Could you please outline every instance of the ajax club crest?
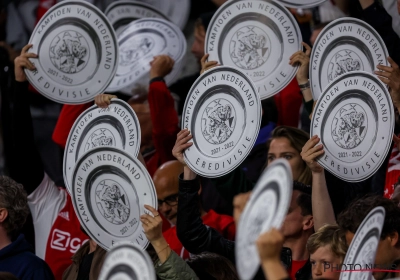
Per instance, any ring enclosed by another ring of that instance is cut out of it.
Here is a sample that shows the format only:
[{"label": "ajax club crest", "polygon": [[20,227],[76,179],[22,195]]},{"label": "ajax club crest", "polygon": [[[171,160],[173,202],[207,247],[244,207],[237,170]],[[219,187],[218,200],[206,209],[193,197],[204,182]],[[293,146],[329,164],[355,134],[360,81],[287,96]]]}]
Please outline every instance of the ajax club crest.
[{"label": "ajax club crest", "polygon": [[342,50],[335,54],[331,60],[328,67],[328,81],[331,82],[337,77],[345,73],[353,71],[364,70],[363,67],[361,58],[354,52],[349,50]]},{"label": "ajax club crest", "polygon": [[64,73],[68,74],[72,74],[77,73],[84,69],[88,61],[89,57],[89,49],[88,44],[85,38],[79,33],[75,31],[63,31],[56,36],[52,41],[50,47],[50,58],[52,63],[56,68]]},{"label": "ajax club crest", "polygon": [[146,55],[154,48],[155,44],[153,39],[149,37],[145,37],[138,40],[134,40],[129,44],[125,46],[120,49],[120,65],[123,66],[127,66],[131,65],[135,63]]},{"label": "ajax club crest", "polygon": [[85,145],[85,147],[84,151],[98,147],[107,146],[115,146],[116,142],[114,135],[107,129],[104,128],[100,128],[93,132],[90,136]]},{"label": "ajax club crest", "polygon": [[130,212],[129,201],[122,187],[118,183],[113,180],[106,179],[101,181],[96,188],[96,201],[97,207],[100,212],[105,219],[111,223],[118,225],[122,224],[126,222],[129,216]]},{"label": "ajax club crest", "polygon": [[252,70],[258,68],[264,64],[267,60],[271,52],[271,42],[267,34],[261,29],[257,27],[253,26],[247,26],[242,28],[235,32],[231,40],[230,45],[230,55],[233,62],[240,68],[246,70]]},{"label": "ajax club crest", "polygon": [[367,120],[367,115],[363,108],[359,105],[350,103],[340,108],[336,114],[333,120],[332,125],[332,137],[336,144],[340,147],[346,149],[351,149],[357,147],[364,139],[367,132],[368,125]]},{"label": "ajax club crest", "polygon": [[217,99],[208,104],[208,105],[203,113],[202,118],[202,133],[204,137],[209,143],[214,144],[220,144],[226,142],[232,134],[235,127],[236,119],[235,109],[231,103],[225,99]]}]

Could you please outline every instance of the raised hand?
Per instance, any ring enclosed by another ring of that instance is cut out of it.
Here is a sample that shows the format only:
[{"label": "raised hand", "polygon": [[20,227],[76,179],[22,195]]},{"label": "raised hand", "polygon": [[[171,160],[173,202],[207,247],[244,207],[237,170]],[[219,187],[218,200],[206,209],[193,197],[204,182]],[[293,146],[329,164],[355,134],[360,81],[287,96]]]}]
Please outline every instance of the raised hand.
[{"label": "raised hand", "polygon": [[151,65],[150,74],[150,79],[152,79],[158,77],[164,78],[166,76],[171,72],[175,63],[175,61],[170,57],[166,55],[158,55],[160,56],[155,56],[153,60],[150,64]]},{"label": "raised hand", "polygon": [[321,144],[317,145],[320,141],[319,137],[315,135],[315,136],[308,140],[302,149],[302,151],[300,154],[302,158],[306,163],[313,173],[319,173],[324,171],[323,167],[315,160],[319,157],[324,154],[323,145]]},{"label": "raised hand", "polygon": [[26,75],[24,71],[25,68],[32,71],[36,69],[36,68],[33,63],[28,59],[31,58],[38,58],[38,54],[30,53],[26,52],[34,45],[31,44],[27,44],[22,50],[20,56],[19,56],[14,60],[15,68],[15,77],[16,81],[20,82],[24,82],[27,80]]},{"label": "raised hand", "polygon": [[381,71],[375,71],[375,73],[381,81],[390,87],[390,94],[394,105],[398,108],[400,107],[400,71],[399,67],[394,60],[389,57],[388,56],[388,60],[391,65],[391,68],[390,66],[378,65],[377,68]]},{"label": "raised hand", "polygon": [[206,71],[211,69],[219,65],[217,61],[207,61],[207,59],[209,56],[209,54],[206,54],[202,57],[201,62],[201,66],[202,68],[200,74],[202,74]]},{"label": "raised hand", "polygon": [[97,95],[94,100],[96,105],[101,108],[106,108],[110,105],[111,101],[111,99],[116,98],[118,97],[114,95],[104,94],[99,94],[101,95]]},{"label": "raised hand", "polygon": [[300,65],[296,75],[296,78],[299,84],[304,84],[308,82],[309,64],[310,61],[311,47],[307,44],[303,42],[302,43],[306,50],[305,52],[301,51],[299,51],[295,53],[290,57],[289,62],[290,65],[294,66],[298,64]]},{"label": "raised hand", "polygon": [[186,163],[183,156],[183,152],[188,148],[194,144],[192,142],[188,142],[192,139],[192,135],[191,135],[189,130],[185,129],[182,129],[177,135],[177,139],[175,145],[172,150],[173,155],[179,162],[185,166],[186,166]]},{"label": "raised hand", "polygon": [[148,214],[141,215],[140,219],[142,223],[144,231],[145,234],[147,238],[151,243],[159,241],[163,239],[162,230],[162,219],[159,214],[157,210],[152,207],[148,205],[144,205],[145,208],[153,214],[153,216],[152,216]]},{"label": "raised hand", "polygon": [[260,258],[261,261],[270,260],[280,260],[281,250],[283,245],[284,239],[284,238],[281,232],[280,232],[276,229],[273,228],[267,232],[260,235],[256,242],[257,247]]}]

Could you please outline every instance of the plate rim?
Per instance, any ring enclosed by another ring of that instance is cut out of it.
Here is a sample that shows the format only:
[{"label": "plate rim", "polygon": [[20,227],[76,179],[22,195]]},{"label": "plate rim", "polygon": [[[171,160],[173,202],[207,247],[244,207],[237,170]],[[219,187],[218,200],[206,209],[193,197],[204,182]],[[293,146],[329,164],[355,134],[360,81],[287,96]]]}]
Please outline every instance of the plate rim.
[{"label": "plate rim", "polygon": [[[389,65],[387,58],[389,55],[386,45],[382,38],[376,30],[370,25],[366,22],[356,18],[348,17],[341,17],[331,22],[323,28],[317,38],[311,51],[310,58],[309,77],[311,89],[312,96],[314,100],[319,99],[322,94],[325,90],[334,80],[329,83],[324,87],[323,87],[318,83],[315,84],[321,88],[320,96],[316,96],[315,90],[313,88],[314,82],[313,84],[313,79],[312,60],[316,52],[316,48],[324,34],[328,32],[334,27],[340,24],[349,23],[356,24],[368,30],[372,34],[373,34],[379,43],[382,49],[386,56],[383,61],[387,63],[385,66]],[[347,36],[340,36],[340,35],[335,38],[341,38]],[[324,51],[330,44],[330,43],[326,45]],[[364,44],[368,49],[369,49],[368,45]],[[323,52],[320,54],[322,57]],[[366,70],[365,72],[369,73]]]},{"label": "plate rim", "polygon": [[292,2],[294,1],[286,0],[281,0],[283,6],[284,5],[286,7],[291,8],[304,9],[309,8],[313,8],[317,7],[323,3],[329,1],[327,0],[315,0],[314,3],[310,4],[305,4],[303,5],[299,3],[300,4],[296,4]]},{"label": "plate rim", "polygon": [[[373,80],[378,84],[380,84],[382,88],[386,88],[385,84],[372,74],[365,71],[352,71],[339,76],[334,79],[324,90],[321,95],[321,97],[325,94],[329,94],[329,89],[337,85],[340,81],[345,79],[351,76],[356,76],[358,77],[363,76]],[[316,161],[327,171],[336,177],[347,182],[357,183],[368,179],[373,176],[382,165],[386,157],[382,157],[379,164],[375,164],[375,166],[372,171],[368,175],[361,177],[357,179],[349,179],[342,176],[338,174],[331,169],[329,164],[325,164],[321,156]],[[315,104],[310,124],[310,133],[311,137],[315,135],[313,126],[315,118],[315,114],[317,107],[318,109],[324,98],[319,98]],[[389,118],[393,119],[393,115],[394,109],[390,94],[386,91],[383,91],[387,98],[389,107],[390,114]],[[390,129],[388,135],[391,136],[387,139],[391,139],[394,129],[394,121],[389,121]],[[387,140],[385,150],[385,156],[386,156],[389,151],[391,147],[392,142]],[[377,145],[377,141],[375,141],[374,146]],[[317,136],[320,137],[320,135]]]},{"label": "plate rim", "polygon": [[[229,173],[240,165],[247,157],[251,151],[258,137],[259,132],[261,124],[261,100],[259,94],[253,81],[244,73],[239,69],[235,67],[230,66],[220,65],[208,70],[201,74],[192,85],[189,91],[185,101],[182,113],[181,120],[181,128],[184,129],[184,122],[187,110],[187,106],[194,91],[198,84],[200,84],[203,78],[210,75],[218,70],[224,71],[230,71],[235,73],[239,75],[249,83],[253,89],[256,99],[255,103],[257,103],[259,113],[257,116],[256,130],[254,133],[253,139],[250,144],[251,148],[247,149],[246,152],[243,152],[242,158],[230,168],[221,173],[217,175],[211,175],[203,172],[194,167],[194,165],[188,160],[185,152],[183,152],[183,157],[185,162],[189,167],[193,171],[197,174],[204,177],[209,178],[216,178],[221,177]],[[230,154],[231,152],[227,153]]]}]

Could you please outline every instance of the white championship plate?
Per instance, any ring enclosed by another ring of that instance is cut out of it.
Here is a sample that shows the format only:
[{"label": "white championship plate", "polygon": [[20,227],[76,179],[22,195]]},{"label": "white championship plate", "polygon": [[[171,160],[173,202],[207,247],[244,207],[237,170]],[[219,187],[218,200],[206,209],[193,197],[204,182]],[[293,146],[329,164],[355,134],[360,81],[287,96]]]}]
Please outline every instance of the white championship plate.
[{"label": "white championship plate", "polygon": [[114,147],[126,151],[131,157],[137,157],[140,149],[141,134],[140,125],[137,117],[130,105],[123,101],[118,99],[112,99],[108,108],[100,108],[95,105],[89,108],[80,115],[76,120],[70,131],[66,144],[64,155],[63,169],[64,181],[68,190],[71,191],[73,171],[77,160],[85,153],[92,149],[105,146]]},{"label": "white championship plate", "polygon": [[192,86],[186,99],[183,111],[181,127],[189,130],[193,136],[193,145],[184,151],[184,159],[188,166],[196,173],[202,176],[211,178],[223,176],[239,166],[250,152],[255,142],[259,132],[261,119],[261,102],[255,86],[249,77],[241,71],[235,68],[226,66],[219,66],[209,70],[199,77]]},{"label": "white championship plate", "polygon": [[294,8],[300,8],[302,9],[315,7],[321,5],[322,3],[328,1],[326,0],[278,0],[281,4],[287,7]]},{"label": "white championship plate", "polygon": [[214,15],[207,30],[205,46],[205,53],[209,54],[209,61],[215,60],[223,65],[237,67],[246,73],[256,85],[261,99],[265,99],[279,92],[290,83],[295,76],[298,67],[289,66],[289,59],[291,55],[302,49],[302,39],[300,30],[295,19],[289,11],[279,3],[269,0],[258,1],[252,0],[231,0],[222,5]]},{"label": "white championship plate", "polygon": [[161,18],[166,20],[170,20],[163,13],[156,9],[151,5],[136,1],[115,1],[108,6],[105,12],[105,14],[109,20],[113,27],[117,35],[121,33],[124,28],[133,21],[143,18]]},{"label": "white championship plate", "polygon": [[268,168],[260,177],[240,218],[237,234],[235,252],[237,268],[240,279],[253,279],[260,265],[259,257],[256,245],[256,241],[260,235],[273,228],[279,229],[282,225],[288,211],[291,199],[293,184],[292,174],[290,166],[286,160],[282,159],[278,159],[268,166]]},{"label": "white championship plate", "polygon": [[373,175],[379,168],[383,162],[391,146],[394,127],[394,110],[391,98],[385,85],[375,76],[366,72],[354,71],[340,76],[333,81],[324,91],[316,103],[311,122],[311,136],[318,135],[326,153],[317,160],[324,168],[339,178],[349,182],[357,182],[365,180]]},{"label": "white championship plate", "polygon": [[146,251],[141,250],[141,248],[129,242],[120,242],[112,247],[106,256],[99,276],[99,280],[156,280],[156,277],[153,263],[150,258],[150,257]]},{"label": "white championship plate", "polygon": [[[385,218],[385,209],[381,206],[375,208],[369,212],[357,230],[347,251],[341,270],[345,270],[340,275],[340,280],[361,279],[373,279],[371,270],[375,268],[375,258]],[[351,267],[347,267],[346,264],[351,264]]]},{"label": "white championship plate", "polygon": [[364,71],[373,73],[377,65],[389,65],[387,59],[389,55],[384,42],[375,29],[363,21],[353,18],[341,18],[332,22],[325,27],[318,36],[311,53],[309,74],[313,97],[314,101],[318,99],[325,88],[330,83],[337,77],[345,73],[353,71]]},{"label": "white championship plate", "polygon": [[178,78],[180,73],[182,64],[179,63],[183,58],[186,52],[186,40],[182,32],[177,26],[172,23],[162,19],[153,18],[147,19],[148,18],[135,21],[128,25],[118,37],[119,49],[120,56],[118,68],[116,74],[107,91],[111,92],[120,90],[136,83],[144,84],[148,84],[149,79],[150,63],[156,55],[168,55],[176,61],[172,72],[164,78],[167,84]]},{"label": "white championship plate", "polygon": [[143,232],[140,216],[149,212],[144,208],[145,204],[157,209],[157,198],[152,179],[144,166],[135,158],[116,148],[103,147],[92,150],[84,154],[78,161],[74,170],[72,181],[72,200],[75,211],[82,226],[92,239],[107,251],[115,244],[122,241],[129,241],[145,250],[149,242]]},{"label": "white championship plate", "polygon": [[34,46],[28,51],[38,54],[38,58],[30,59],[38,69],[34,71],[24,70],[31,85],[42,94],[53,101],[65,104],[82,104],[93,100],[96,95],[104,92],[116,73],[119,55],[116,35],[110,23],[101,11],[91,4],[85,1],[63,1],[49,9],[36,26],[29,41]]},{"label": "white championship plate", "polygon": [[166,15],[179,27],[183,30],[185,28],[190,12],[190,0],[138,0],[148,4],[154,7]]}]

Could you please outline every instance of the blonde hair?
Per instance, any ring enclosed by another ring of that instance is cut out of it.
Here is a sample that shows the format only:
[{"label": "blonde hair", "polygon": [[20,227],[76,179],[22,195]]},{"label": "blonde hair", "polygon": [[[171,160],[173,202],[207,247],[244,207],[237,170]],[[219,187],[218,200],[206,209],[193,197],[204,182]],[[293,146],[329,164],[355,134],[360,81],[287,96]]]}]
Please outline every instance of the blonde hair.
[{"label": "blonde hair", "polygon": [[328,245],[335,256],[340,258],[342,263],[344,259],[348,248],[346,244],[345,236],[344,232],[340,230],[339,226],[335,225],[324,225],[316,232],[310,236],[307,242],[307,248],[310,254],[314,253],[321,247]]}]

